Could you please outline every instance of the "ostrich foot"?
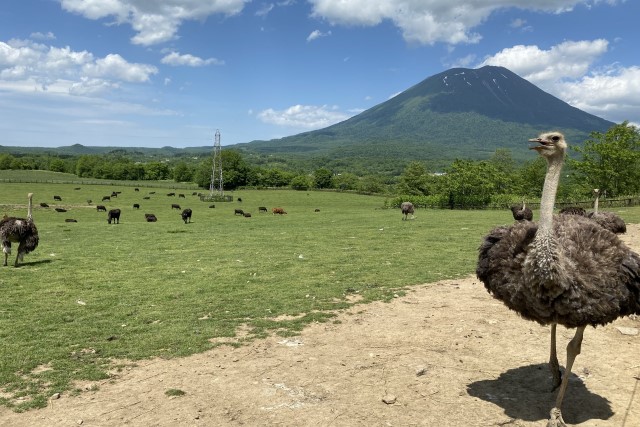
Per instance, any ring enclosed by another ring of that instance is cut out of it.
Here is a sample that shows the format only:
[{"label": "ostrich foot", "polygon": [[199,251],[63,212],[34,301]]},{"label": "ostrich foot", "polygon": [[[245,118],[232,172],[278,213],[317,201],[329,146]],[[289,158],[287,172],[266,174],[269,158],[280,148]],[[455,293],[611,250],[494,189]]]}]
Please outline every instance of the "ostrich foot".
[{"label": "ostrich foot", "polygon": [[562,417],[562,415],[560,410],[561,409],[553,407],[550,413],[550,419],[548,420],[547,427],[566,427],[566,425]]}]

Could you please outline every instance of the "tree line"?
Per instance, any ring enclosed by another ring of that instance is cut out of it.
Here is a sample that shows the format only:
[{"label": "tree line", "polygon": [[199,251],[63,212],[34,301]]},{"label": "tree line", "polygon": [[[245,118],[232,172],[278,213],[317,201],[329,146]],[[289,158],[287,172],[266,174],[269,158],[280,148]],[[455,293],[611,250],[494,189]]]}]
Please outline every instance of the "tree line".
[{"label": "tree line", "polygon": [[[347,172],[348,164],[339,172],[323,166],[311,170],[278,168],[249,163],[240,151],[229,149],[221,150],[225,191],[245,187],[263,188],[286,187],[297,190],[326,189],[392,195],[396,195],[391,204],[407,200],[423,206],[467,208],[497,205],[503,206],[526,199],[539,199],[547,165],[538,155],[523,164],[516,163],[508,149],[499,149],[487,160],[458,159],[440,171],[430,170],[426,162],[408,162],[399,176]],[[582,146],[571,146],[576,155],[568,160],[559,193],[560,201],[582,200],[590,195],[593,188],[599,188],[606,197],[619,197],[625,195],[637,195],[640,191],[640,133],[637,127],[625,122],[610,128],[606,133],[592,132]],[[192,182],[205,189],[210,187],[212,158],[180,158],[161,161],[135,161],[121,152],[99,155],[61,156],[0,154],[0,169],[37,169],[71,173],[83,178],[142,181],[147,180],[173,180],[177,182]]]}]

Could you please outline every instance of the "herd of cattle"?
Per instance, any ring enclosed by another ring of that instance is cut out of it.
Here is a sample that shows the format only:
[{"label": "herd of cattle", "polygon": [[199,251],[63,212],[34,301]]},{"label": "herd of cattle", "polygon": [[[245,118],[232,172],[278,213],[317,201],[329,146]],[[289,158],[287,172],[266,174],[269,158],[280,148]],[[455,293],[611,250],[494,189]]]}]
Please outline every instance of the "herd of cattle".
[{"label": "herd of cattle", "polygon": [[[97,212],[107,212],[107,224],[119,224],[121,210],[116,208],[107,210],[106,205],[96,205]],[[181,217],[185,224],[190,223],[192,216],[192,209],[188,208],[182,209],[178,203],[171,203],[171,209],[182,210]],[[101,202],[110,201],[122,193],[119,191],[113,191],[111,195],[103,196]],[[155,214],[151,213],[145,213],[144,215],[146,222],[157,222],[157,218]],[[240,215],[244,217],[251,217],[251,213],[245,211],[241,209],[234,209],[234,215]],[[283,215],[288,213],[283,208],[275,207],[272,210],[273,215]],[[268,213],[267,207],[262,206],[257,209],[261,213]],[[58,195],[53,195],[53,201],[62,201],[62,197]],[[58,212],[68,212],[63,208],[57,207],[54,209]],[[140,209],[140,203],[133,203],[133,209]],[[49,208],[48,203],[39,203],[42,208]],[[67,218],[64,222],[78,222],[75,219]],[[176,193],[170,192],[167,196],[176,196]],[[181,193],[177,195],[180,198],[187,198]],[[194,191],[193,196],[198,196],[201,194]],[[91,199],[87,200],[89,205],[93,204]],[[151,196],[146,196],[142,198],[148,200]],[[151,195],[155,194],[155,190],[148,193]],[[237,198],[238,202],[242,202],[242,198]],[[215,205],[210,205],[209,208],[215,208]],[[133,189],[138,192],[139,188]],[[318,208],[315,212],[319,212]],[[78,190],[81,188],[74,188]]]}]

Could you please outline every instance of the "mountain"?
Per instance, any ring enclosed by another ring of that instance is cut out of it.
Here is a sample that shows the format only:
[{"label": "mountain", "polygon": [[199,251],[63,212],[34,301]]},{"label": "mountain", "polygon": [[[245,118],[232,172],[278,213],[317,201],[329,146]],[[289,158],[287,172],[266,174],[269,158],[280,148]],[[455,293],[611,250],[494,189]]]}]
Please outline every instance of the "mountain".
[{"label": "mountain", "polygon": [[249,154],[268,156],[289,155],[300,159],[317,156],[332,160],[351,158],[368,159],[374,162],[395,159],[403,161],[426,160],[448,163],[455,158],[486,159],[500,148],[510,149],[515,160],[530,159],[526,141],[543,131],[560,129],[572,144],[580,144],[593,131],[607,131],[613,123],[580,110],[553,96],[503,67],[486,66],[478,69],[454,68],[430,77],[392,98],[340,123],[322,129],[268,141],[256,141],[232,146]]}]

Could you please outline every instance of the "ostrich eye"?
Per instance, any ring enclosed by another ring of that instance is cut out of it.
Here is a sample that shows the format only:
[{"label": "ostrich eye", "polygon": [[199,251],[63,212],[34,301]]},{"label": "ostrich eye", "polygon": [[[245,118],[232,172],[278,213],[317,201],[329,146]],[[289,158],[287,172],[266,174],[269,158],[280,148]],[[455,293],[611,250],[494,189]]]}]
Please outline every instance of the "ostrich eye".
[{"label": "ostrich eye", "polygon": [[554,136],[550,139],[552,139],[552,141],[557,142],[561,139],[560,138],[559,136]]}]

